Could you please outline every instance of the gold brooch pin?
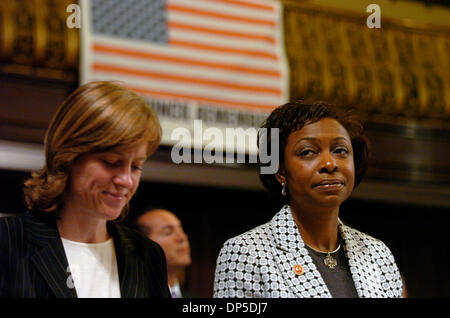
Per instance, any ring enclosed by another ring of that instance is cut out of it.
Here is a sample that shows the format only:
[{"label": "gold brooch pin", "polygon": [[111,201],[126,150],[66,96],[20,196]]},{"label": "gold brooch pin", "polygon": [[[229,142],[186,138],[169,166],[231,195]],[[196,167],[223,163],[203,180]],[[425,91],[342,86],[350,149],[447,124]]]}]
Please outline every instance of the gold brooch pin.
[{"label": "gold brooch pin", "polygon": [[297,264],[293,266],[293,271],[296,275],[300,276],[300,275],[304,274],[304,270],[302,266],[298,264]]}]

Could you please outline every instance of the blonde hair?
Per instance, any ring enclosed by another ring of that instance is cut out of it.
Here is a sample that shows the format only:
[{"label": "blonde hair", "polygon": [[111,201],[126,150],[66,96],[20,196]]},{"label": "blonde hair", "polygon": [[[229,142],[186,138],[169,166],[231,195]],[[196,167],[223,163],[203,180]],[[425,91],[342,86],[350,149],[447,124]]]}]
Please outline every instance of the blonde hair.
[{"label": "blonde hair", "polygon": [[[65,99],[53,117],[48,128],[45,138],[45,156],[46,160],[44,166],[40,171],[32,173],[31,178],[24,182],[24,194],[27,207],[31,210],[38,210],[46,212],[56,212],[62,208],[64,194],[68,181],[70,167],[80,154],[105,151],[120,146],[133,146],[143,142],[147,142],[147,156],[151,155],[158,147],[161,139],[161,127],[156,115],[143,98],[130,90],[114,82],[91,82],[80,87]],[[128,204],[121,215],[125,214],[128,208]]]}]

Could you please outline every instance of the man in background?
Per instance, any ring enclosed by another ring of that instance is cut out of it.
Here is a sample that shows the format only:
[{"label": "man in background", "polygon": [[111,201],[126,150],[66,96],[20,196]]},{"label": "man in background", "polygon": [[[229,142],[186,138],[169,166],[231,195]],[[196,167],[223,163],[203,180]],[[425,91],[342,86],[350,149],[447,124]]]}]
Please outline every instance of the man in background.
[{"label": "man in background", "polygon": [[180,298],[188,296],[181,290],[181,280],[184,276],[184,271],[191,263],[190,246],[188,238],[183,229],[181,222],[175,214],[167,210],[158,208],[145,211],[136,220],[135,224],[138,230],[139,230],[152,240],[158,243],[164,251],[167,261],[168,284],[173,298]]}]

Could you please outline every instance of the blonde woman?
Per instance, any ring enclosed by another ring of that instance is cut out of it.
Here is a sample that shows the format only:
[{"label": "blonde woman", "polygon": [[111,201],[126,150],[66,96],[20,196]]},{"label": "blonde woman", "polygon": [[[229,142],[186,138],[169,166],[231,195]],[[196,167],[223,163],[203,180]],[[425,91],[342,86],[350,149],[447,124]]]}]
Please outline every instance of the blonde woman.
[{"label": "blonde woman", "polygon": [[118,221],[124,218],[130,201],[138,186],[143,164],[159,145],[161,134],[161,128],[156,115],[141,97],[116,83],[108,82],[92,82],[80,87],[66,99],[58,109],[49,126],[45,139],[45,164],[42,170],[34,173],[25,183],[25,198],[29,211],[23,214],[0,219],[0,297],[81,297],[85,298],[150,297],[170,297],[167,283],[166,262],[163,251],[157,244],[140,234],[121,225]]}]

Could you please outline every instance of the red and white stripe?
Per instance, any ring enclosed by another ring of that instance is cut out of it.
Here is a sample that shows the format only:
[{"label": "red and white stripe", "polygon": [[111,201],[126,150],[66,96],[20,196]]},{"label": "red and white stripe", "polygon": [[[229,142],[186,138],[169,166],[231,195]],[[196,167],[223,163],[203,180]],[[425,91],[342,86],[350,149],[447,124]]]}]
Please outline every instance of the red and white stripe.
[{"label": "red and white stripe", "polygon": [[169,32],[169,44],[148,43],[102,35],[90,34],[83,42],[89,52],[84,63],[84,81],[113,79],[123,81],[131,88],[144,95],[159,99],[180,101],[215,106],[268,111],[287,100],[288,92],[288,77],[282,38],[281,8],[279,1],[261,0],[167,0],[167,21]]}]

